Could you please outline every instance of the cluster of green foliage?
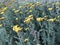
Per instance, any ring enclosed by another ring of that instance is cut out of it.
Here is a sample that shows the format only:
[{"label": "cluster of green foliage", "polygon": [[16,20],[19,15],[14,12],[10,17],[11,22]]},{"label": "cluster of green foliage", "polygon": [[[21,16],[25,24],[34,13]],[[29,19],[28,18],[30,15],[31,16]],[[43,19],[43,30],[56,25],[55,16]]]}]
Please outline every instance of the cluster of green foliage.
[{"label": "cluster of green foliage", "polygon": [[19,3],[14,3],[8,6],[9,7],[1,5],[0,8],[0,45],[55,45],[56,42],[59,42],[60,40],[58,41],[58,39],[57,39],[59,35],[57,37],[57,32],[59,32],[60,28],[59,29],[60,25],[60,6],[59,8],[60,3],[59,2],[49,3],[42,4],[38,2],[34,3],[30,3],[22,5],[18,4]]}]

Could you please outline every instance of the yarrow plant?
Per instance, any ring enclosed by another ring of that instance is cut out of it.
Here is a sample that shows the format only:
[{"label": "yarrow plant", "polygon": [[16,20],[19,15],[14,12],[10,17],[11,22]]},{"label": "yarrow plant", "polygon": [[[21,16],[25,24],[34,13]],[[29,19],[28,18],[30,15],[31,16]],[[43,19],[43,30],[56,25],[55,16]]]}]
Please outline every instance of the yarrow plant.
[{"label": "yarrow plant", "polygon": [[20,5],[14,2],[15,3],[13,3],[7,7],[6,5],[4,6],[1,5],[0,8],[1,6],[0,11],[0,38],[1,42],[0,40],[0,45],[55,45],[56,42],[60,41],[60,39],[59,41],[56,37],[58,36],[56,35],[59,30],[60,30],[59,25],[60,27],[60,5],[59,7],[60,3],[58,2],[49,3],[41,4],[40,2],[30,3],[22,5]]}]

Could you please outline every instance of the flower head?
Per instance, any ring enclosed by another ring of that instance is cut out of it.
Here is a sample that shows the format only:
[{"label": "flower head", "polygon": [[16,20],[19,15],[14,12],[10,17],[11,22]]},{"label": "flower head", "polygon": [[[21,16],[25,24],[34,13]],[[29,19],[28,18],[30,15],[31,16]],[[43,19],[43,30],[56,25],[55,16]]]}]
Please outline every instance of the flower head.
[{"label": "flower head", "polygon": [[24,28],[17,26],[19,25],[15,25],[14,27],[13,25],[13,30],[18,33],[18,32],[22,30]]},{"label": "flower head", "polygon": [[18,10],[13,11],[16,13],[20,11]]},{"label": "flower head", "polygon": [[54,8],[48,8],[49,12],[50,11]]},{"label": "flower head", "polygon": [[27,23],[29,23],[32,19],[33,21],[33,15],[29,15],[29,16],[25,18],[24,22]]},{"label": "flower head", "polygon": [[0,14],[4,14],[4,12],[1,12]]},{"label": "flower head", "polygon": [[0,27],[4,26],[2,25],[4,24],[0,24]]},{"label": "flower head", "polygon": [[27,38],[23,40],[25,41],[23,42],[26,42],[30,39]]},{"label": "flower head", "polygon": [[18,20],[18,18],[15,19]]},{"label": "flower head", "polygon": [[41,45],[39,43],[36,45]]},{"label": "flower head", "polygon": [[44,20],[45,19],[40,17],[35,19],[38,21],[39,21],[39,22]]},{"label": "flower head", "polygon": [[55,18],[51,18],[51,19],[46,20],[52,22],[53,22],[57,19]]},{"label": "flower head", "polygon": [[4,20],[5,18],[6,17],[1,17],[0,20]]}]

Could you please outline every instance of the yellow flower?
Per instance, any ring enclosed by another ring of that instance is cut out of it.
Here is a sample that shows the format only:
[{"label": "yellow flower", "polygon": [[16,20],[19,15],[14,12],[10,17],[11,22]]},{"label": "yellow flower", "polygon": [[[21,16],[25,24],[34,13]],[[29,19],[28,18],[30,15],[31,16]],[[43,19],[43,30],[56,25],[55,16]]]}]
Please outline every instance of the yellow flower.
[{"label": "yellow flower", "polygon": [[35,2],[38,4],[40,4],[40,2]]},{"label": "yellow flower", "polygon": [[15,11],[15,7],[14,9],[11,10]]},{"label": "yellow flower", "polygon": [[53,9],[54,8],[49,8],[47,9],[51,11]]},{"label": "yellow flower", "polygon": [[22,6],[19,6],[19,8],[22,8]]},{"label": "yellow flower", "polygon": [[1,17],[0,20],[4,20],[5,18],[6,17]]},{"label": "yellow flower", "polygon": [[3,9],[3,10],[7,10],[7,7],[6,7],[4,8]]},{"label": "yellow flower", "polygon": [[23,40],[25,41],[24,42],[28,41],[30,39],[27,38]]},{"label": "yellow flower", "polygon": [[45,19],[40,17],[35,19],[38,21],[39,21],[39,22],[44,20]]},{"label": "yellow flower", "polygon": [[29,12],[32,12],[32,10],[29,10]]},{"label": "yellow flower", "polygon": [[36,2],[36,5],[40,5],[40,2]]},{"label": "yellow flower", "polygon": [[4,26],[2,25],[4,24],[0,24],[0,27]]},{"label": "yellow flower", "polygon": [[15,19],[18,20],[18,18]]},{"label": "yellow flower", "polygon": [[32,8],[36,5],[32,5],[32,6],[29,7]]},{"label": "yellow flower", "polygon": [[44,16],[45,18],[49,16]]},{"label": "yellow flower", "polygon": [[13,11],[16,13],[20,11],[18,10]]},{"label": "yellow flower", "polygon": [[1,12],[0,14],[4,14],[4,12]]},{"label": "yellow flower", "polygon": [[36,45],[41,45],[39,43]]},{"label": "yellow flower", "polygon": [[27,30],[30,28],[28,27],[26,28],[24,29]]},{"label": "yellow flower", "polygon": [[57,17],[60,18],[60,15]]},{"label": "yellow flower", "polygon": [[52,22],[53,22],[57,19],[55,18],[51,18],[51,19],[46,20]]},{"label": "yellow flower", "polygon": [[1,12],[2,10],[3,12],[8,9],[7,8],[7,7],[3,7],[5,8],[2,8]]},{"label": "yellow flower", "polygon": [[29,6],[32,6],[32,3],[30,3]]},{"label": "yellow flower", "polygon": [[33,21],[33,15],[29,15],[29,16],[25,18],[24,22],[27,23],[29,23],[32,19]]},{"label": "yellow flower", "polygon": [[19,25],[15,25],[14,27],[13,25],[13,30],[18,33],[18,32],[22,30],[24,28],[17,26]]},{"label": "yellow flower", "polygon": [[23,14],[23,12],[20,12],[20,14]]},{"label": "yellow flower", "polygon": [[32,15],[27,16],[30,18],[31,18],[34,16]]},{"label": "yellow flower", "polygon": [[25,23],[29,23],[30,22],[30,18],[24,21]]}]

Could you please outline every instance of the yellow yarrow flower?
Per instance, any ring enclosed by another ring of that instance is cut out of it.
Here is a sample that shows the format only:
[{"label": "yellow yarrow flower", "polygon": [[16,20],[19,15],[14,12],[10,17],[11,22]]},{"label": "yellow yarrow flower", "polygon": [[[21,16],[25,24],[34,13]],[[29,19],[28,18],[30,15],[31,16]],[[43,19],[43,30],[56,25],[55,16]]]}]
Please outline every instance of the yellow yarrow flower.
[{"label": "yellow yarrow flower", "polygon": [[19,6],[19,8],[22,8],[22,6]]},{"label": "yellow yarrow flower", "polygon": [[3,10],[7,10],[7,7],[6,7],[4,8],[3,9]]},{"label": "yellow yarrow flower", "polygon": [[32,10],[29,10],[29,12],[32,12]]},{"label": "yellow yarrow flower", "polygon": [[38,4],[40,4],[40,2],[35,2]]},{"label": "yellow yarrow flower", "polygon": [[23,40],[25,41],[24,42],[28,41],[30,39],[27,38]]},{"label": "yellow yarrow flower", "polygon": [[39,22],[44,20],[45,19],[40,17],[35,19],[38,21],[39,21]]},{"label": "yellow yarrow flower", "polygon": [[5,18],[6,17],[1,17],[0,20],[4,20]]},{"label": "yellow yarrow flower", "polygon": [[31,18],[34,16],[32,15],[27,16],[30,18]]},{"label": "yellow yarrow flower", "polygon": [[4,12],[6,9],[7,11],[7,7],[5,7],[0,10]]},{"label": "yellow yarrow flower", "polygon": [[28,27],[26,28],[24,29],[27,30],[30,28]]},{"label": "yellow yarrow flower", "polygon": [[52,22],[53,22],[57,19],[55,18],[51,18],[51,19],[46,20]]},{"label": "yellow yarrow flower", "polygon": [[25,23],[29,23],[30,22],[30,18],[24,21]]},{"label": "yellow yarrow flower", "polygon": [[2,25],[4,24],[0,24],[0,27],[4,26]]},{"label": "yellow yarrow flower", "polygon": [[29,16],[25,18],[24,22],[27,23],[29,23],[32,19],[33,21],[33,15],[29,15]]},{"label": "yellow yarrow flower", "polygon": [[18,20],[18,18],[15,19]]},{"label": "yellow yarrow flower", "polygon": [[54,8],[49,8],[47,9],[51,11],[53,9]]},{"label": "yellow yarrow flower", "polygon": [[4,12],[1,12],[0,14],[4,14]]},{"label": "yellow yarrow flower", "polygon": [[13,11],[16,13],[20,11],[18,10]]},{"label": "yellow yarrow flower", "polygon": [[22,30],[24,28],[17,26],[19,25],[15,25],[14,27],[13,25],[13,30],[18,33],[18,32]]},{"label": "yellow yarrow flower", "polygon": [[32,5],[32,6],[29,7],[32,8],[36,5]]},{"label": "yellow yarrow flower", "polygon": [[20,14],[23,14],[23,12],[20,12]]},{"label": "yellow yarrow flower", "polygon": [[39,43],[36,45],[41,45]]},{"label": "yellow yarrow flower", "polygon": [[34,4],[30,3],[29,6],[32,6]]}]

